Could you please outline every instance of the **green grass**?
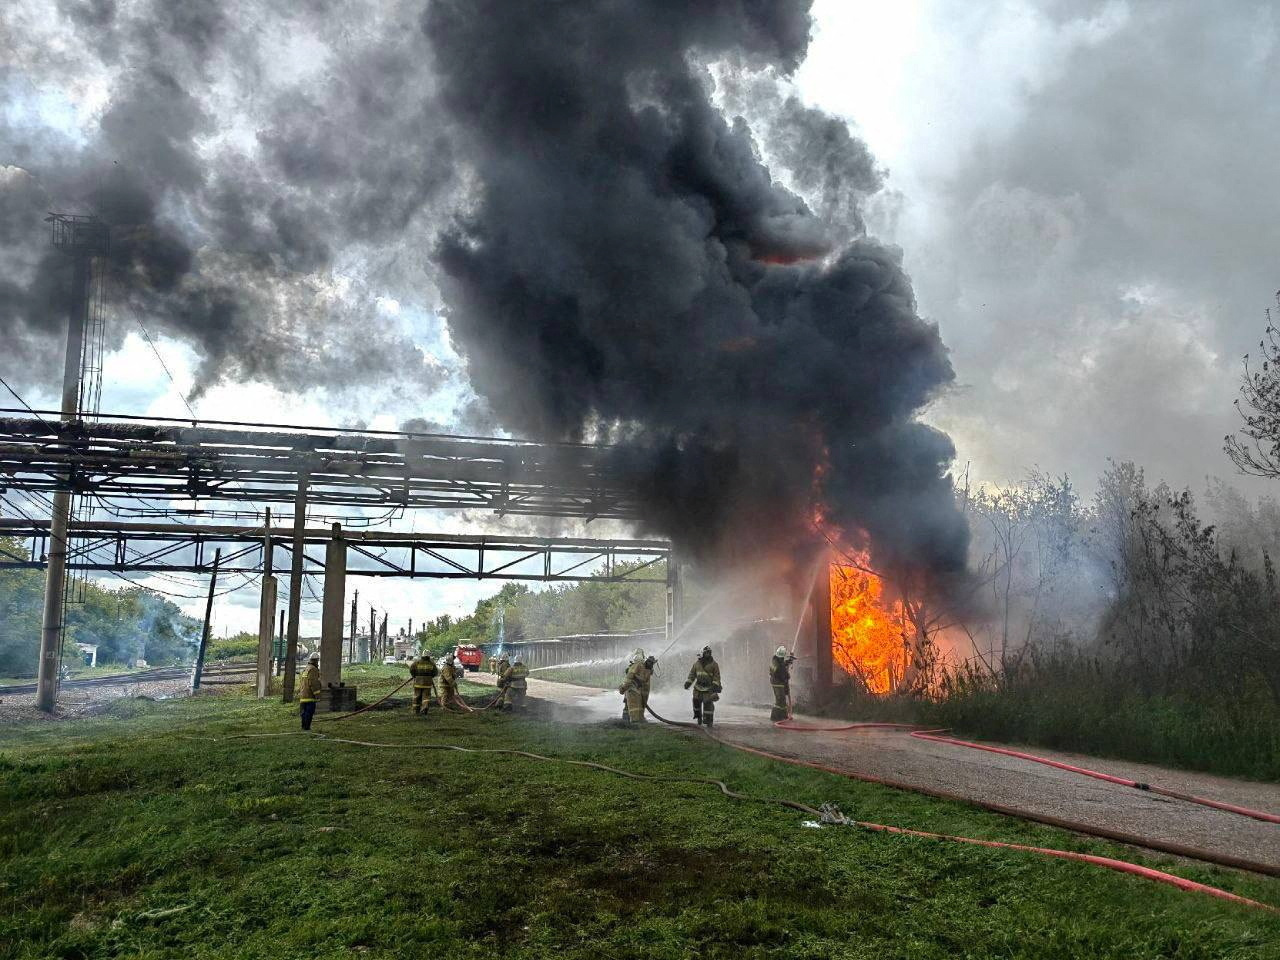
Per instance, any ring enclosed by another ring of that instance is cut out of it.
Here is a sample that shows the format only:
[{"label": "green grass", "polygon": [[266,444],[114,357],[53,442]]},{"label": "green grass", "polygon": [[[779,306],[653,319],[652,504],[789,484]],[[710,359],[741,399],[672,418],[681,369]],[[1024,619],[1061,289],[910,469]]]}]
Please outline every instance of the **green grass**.
[{"label": "green grass", "polygon": [[[0,729],[0,957],[250,957],[877,958],[1267,958],[1280,956],[1280,918],[1091,867],[1022,854],[844,828],[804,829],[802,815],[775,805],[735,801],[704,785],[643,783],[588,769],[511,757],[414,750],[414,744],[451,743],[480,748],[511,747],[653,773],[718,777],[750,795],[835,803],[858,819],[1137,858],[1137,852],[942,802],[750,757],[662,727],[628,729],[495,714],[412,718],[406,707],[315,727],[329,734],[400,745],[397,749],[369,749],[300,735],[227,740],[238,733],[292,733],[298,721],[284,705],[225,695],[166,702],[119,701],[107,718]],[[1280,904],[1280,882],[1151,856],[1143,861],[1262,900]],[[404,672],[371,668],[356,672],[366,701],[391,688]]]}]

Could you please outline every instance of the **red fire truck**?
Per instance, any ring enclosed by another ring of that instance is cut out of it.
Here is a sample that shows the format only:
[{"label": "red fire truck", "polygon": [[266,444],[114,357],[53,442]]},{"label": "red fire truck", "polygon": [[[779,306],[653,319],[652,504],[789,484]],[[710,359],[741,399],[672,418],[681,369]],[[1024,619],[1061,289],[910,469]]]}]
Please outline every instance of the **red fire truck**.
[{"label": "red fire truck", "polygon": [[457,645],[456,652],[457,659],[467,671],[478,672],[483,662],[483,655],[479,646],[466,642]]}]

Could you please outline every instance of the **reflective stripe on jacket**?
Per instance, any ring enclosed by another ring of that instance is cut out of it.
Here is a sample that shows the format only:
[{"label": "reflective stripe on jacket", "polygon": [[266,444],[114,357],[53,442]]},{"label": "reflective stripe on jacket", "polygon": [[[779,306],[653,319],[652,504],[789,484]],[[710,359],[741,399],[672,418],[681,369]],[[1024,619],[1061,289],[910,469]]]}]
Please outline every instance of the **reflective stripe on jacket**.
[{"label": "reflective stripe on jacket", "polygon": [[790,679],[789,669],[784,659],[775,655],[772,659],[770,666],[770,681],[773,686],[784,686],[788,684]]},{"label": "reflective stripe on jacket", "polygon": [[415,689],[425,689],[431,687],[437,674],[437,668],[434,662],[428,657],[423,657],[414,661],[410,667],[410,672],[413,679],[413,685]]},{"label": "reflective stripe on jacket", "polygon": [[718,692],[721,682],[720,668],[714,659],[704,662],[699,658],[694,664],[690,671],[687,680],[692,683],[695,690],[702,693],[713,692]]},{"label": "reflective stripe on jacket", "polygon": [[504,686],[516,690],[525,690],[527,687],[526,679],[529,672],[527,667],[523,664],[515,664],[508,668],[502,675],[501,679]]},{"label": "reflective stripe on jacket", "polygon": [[304,676],[299,695],[299,702],[314,702],[318,699],[318,695],[322,688],[318,666],[311,665]]}]

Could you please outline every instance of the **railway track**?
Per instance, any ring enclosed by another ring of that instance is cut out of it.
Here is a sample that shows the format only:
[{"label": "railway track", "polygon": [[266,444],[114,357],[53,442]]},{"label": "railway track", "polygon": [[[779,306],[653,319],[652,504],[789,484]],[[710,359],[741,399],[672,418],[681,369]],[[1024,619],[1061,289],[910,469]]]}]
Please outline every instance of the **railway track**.
[{"label": "railway track", "polygon": [[[141,683],[190,678],[191,667],[158,667],[139,671],[91,678],[64,680],[60,685],[61,690],[99,687],[124,686]],[[250,664],[232,664],[206,665],[202,673],[202,678],[226,678],[241,675],[251,679],[256,667]],[[22,684],[0,687],[0,698],[36,693],[37,683]]]}]

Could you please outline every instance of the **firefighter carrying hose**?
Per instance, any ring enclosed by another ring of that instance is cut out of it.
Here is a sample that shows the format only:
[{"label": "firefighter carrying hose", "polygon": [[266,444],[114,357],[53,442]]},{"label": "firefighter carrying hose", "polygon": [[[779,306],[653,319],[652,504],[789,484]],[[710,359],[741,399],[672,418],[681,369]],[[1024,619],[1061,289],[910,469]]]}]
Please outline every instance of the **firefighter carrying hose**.
[{"label": "firefighter carrying hose", "polygon": [[788,652],[785,646],[780,645],[771,659],[769,674],[774,697],[774,704],[771,710],[770,720],[774,722],[789,718],[790,713],[790,666],[796,658]]},{"label": "firefighter carrying hose", "polygon": [[691,668],[684,686],[686,690],[693,688],[693,714],[695,722],[711,727],[714,719],[715,704],[722,690],[720,669],[713,657],[710,646],[704,646],[700,655]]},{"label": "firefighter carrying hose", "polygon": [[413,703],[413,711],[415,715],[429,713],[430,701],[434,693],[435,681],[438,672],[437,667],[430,655],[424,652],[410,664],[409,670],[413,681],[414,698]]},{"label": "firefighter carrying hose", "polygon": [[318,696],[322,688],[319,669],[319,655],[312,655],[309,660],[309,666],[303,678],[301,688],[299,692],[299,701],[301,724],[303,731],[310,730],[312,722],[317,706]]},{"label": "firefighter carrying hose", "polygon": [[499,709],[505,711],[509,711],[523,706],[524,700],[527,690],[528,668],[523,664],[521,656],[517,655],[515,662],[504,671],[498,681],[498,685],[502,690],[503,694]]},{"label": "firefighter carrying hose", "polygon": [[623,683],[619,686],[619,691],[624,697],[624,708],[623,719],[633,724],[644,723],[644,710],[647,703],[653,669],[657,659],[652,657],[646,658],[643,649],[637,648],[631,656]]},{"label": "firefighter carrying hose", "polygon": [[496,665],[495,672],[496,676],[500,679],[511,665],[510,659],[506,653],[502,653],[499,657]]},{"label": "firefighter carrying hose", "polygon": [[459,678],[461,671],[456,661],[454,654],[449,654],[445,659],[440,671],[440,704],[442,708],[447,708],[451,705],[457,706],[459,702]]}]

